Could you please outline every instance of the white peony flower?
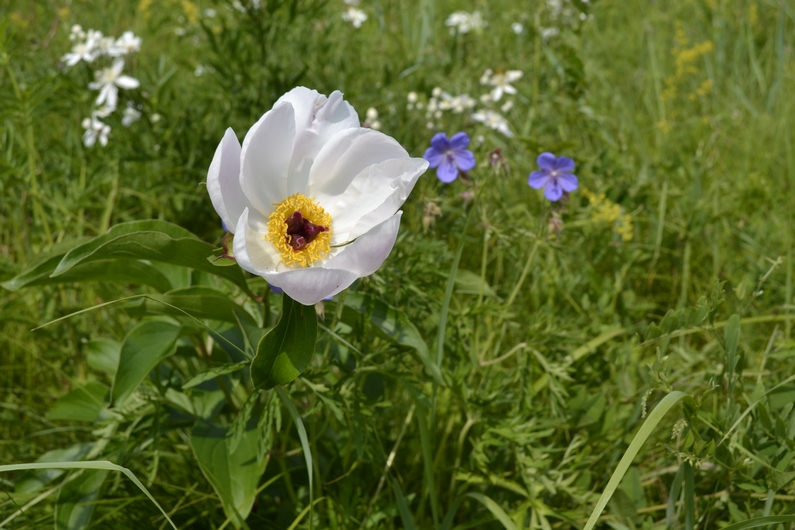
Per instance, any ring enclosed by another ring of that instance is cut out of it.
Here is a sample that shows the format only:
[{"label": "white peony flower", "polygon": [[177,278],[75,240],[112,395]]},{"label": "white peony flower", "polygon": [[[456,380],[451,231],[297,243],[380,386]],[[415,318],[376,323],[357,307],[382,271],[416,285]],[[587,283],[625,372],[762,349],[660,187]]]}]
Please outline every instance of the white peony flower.
[{"label": "white peony flower", "polygon": [[132,89],[136,88],[140,85],[139,81],[129,76],[121,75],[124,65],[124,60],[120,58],[115,60],[111,67],[95,72],[96,81],[89,83],[89,88],[95,90],[100,90],[96,103],[101,106],[103,103],[110,108],[115,109],[117,104],[118,96],[118,88],[128,89]]},{"label": "white peony flower", "polygon": [[207,186],[213,206],[230,232],[234,233],[234,257],[242,268],[263,278],[302,304],[310,305],[342,291],[358,278],[372,274],[380,267],[394,245],[402,213],[399,209],[428,164],[424,159],[412,158],[393,138],[372,129],[361,127],[358,115],[337,90],[328,97],[303,87],[297,87],[281,97],[267,113],[249,129],[241,146],[232,130],[228,129],[216,151],[208,172]]}]

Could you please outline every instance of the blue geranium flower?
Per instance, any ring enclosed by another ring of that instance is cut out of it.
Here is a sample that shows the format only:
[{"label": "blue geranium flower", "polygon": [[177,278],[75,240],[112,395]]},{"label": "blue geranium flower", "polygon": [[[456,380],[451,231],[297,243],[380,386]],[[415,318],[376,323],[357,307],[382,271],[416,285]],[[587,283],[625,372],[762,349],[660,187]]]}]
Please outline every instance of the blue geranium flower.
[{"label": "blue geranium flower", "polygon": [[443,183],[450,183],[455,180],[460,172],[467,172],[475,167],[475,158],[472,152],[466,149],[470,142],[469,136],[463,132],[456,133],[449,140],[445,133],[441,132],[433,136],[431,140],[431,147],[427,149],[423,157],[430,163],[430,168],[437,168],[437,176]]},{"label": "blue geranium flower", "polygon": [[537,163],[541,170],[533,171],[529,176],[528,185],[535,189],[545,188],[544,193],[546,198],[553,202],[558,201],[562,197],[564,192],[569,193],[577,189],[578,185],[578,180],[576,176],[571,173],[575,168],[575,164],[573,160],[567,157],[557,157],[551,153],[545,152],[538,156]]}]

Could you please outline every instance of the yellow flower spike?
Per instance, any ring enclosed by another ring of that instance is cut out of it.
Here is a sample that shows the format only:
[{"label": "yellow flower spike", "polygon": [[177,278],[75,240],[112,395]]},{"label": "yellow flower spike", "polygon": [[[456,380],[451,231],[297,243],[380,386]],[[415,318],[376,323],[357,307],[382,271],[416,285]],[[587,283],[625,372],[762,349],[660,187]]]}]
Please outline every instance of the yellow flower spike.
[{"label": "yellow flower spike", "polygon": [[[322,207],[313,200],[300,193],[296,193],[276,205],[276,210],[269,215],[267,237],[280,253],[283,261],[288,266],[296,264],[306,267],[326,256],[330,251],[331,227],[332,218]],[[310,227],[319,231],[311,230],[306,234],[303,227],[297,231],[289,227],[288,222],[296,213],[300,214],[297,222],[308,223]]]}]

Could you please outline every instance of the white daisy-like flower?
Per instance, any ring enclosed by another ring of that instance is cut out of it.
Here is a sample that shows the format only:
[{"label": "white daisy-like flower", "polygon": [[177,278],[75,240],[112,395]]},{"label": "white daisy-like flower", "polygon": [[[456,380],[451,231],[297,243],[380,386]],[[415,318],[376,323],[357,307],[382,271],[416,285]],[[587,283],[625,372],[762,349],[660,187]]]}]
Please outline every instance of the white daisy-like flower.
[{"label": "white daisy-like flower", "polygon": [[342,15],[343,20],[351,22],[355,28],[360,28],[361,26],[368,18],[367,14],[363,11],[355,7],[351,6]]},{"label": "white daisy-like flower", "polygon": [[117,58],[111,67],[95,72],[96,81],[89,83],[89,89],[100,91],[96,101],[97,105],[102,105],[103,103],[107,106],[116,109],[118,98],[118,88],[129,89],[136,89],[140,84],[138,80],[129,76],[121,74],[125,64],[123,59]]},{"label": "white daisy-like flower", "polygon": [[215,154],[208,173],[207,188],[214,207],[227,228],[234,234],[234,257],[242,268],[263,278],[302,304],[311,305],[346,288],[358,278],[372,274],[380,267],[394,245],[402,213],[399,209],[428,164],[425,160],[411,157],[393,138],[372,129],[361,127],[357,113],[337,90],[327,97],[313,90],[298,87],[285,94],[247,133],[241,146],[233,131],[228,129]]},{"label": "white daisy-like flower", "polygon": [[493,101],[499,101],[504,93],[515,95],[517,91],[510,83],[517,81],[523,76],[523,72],[518,70],[507,70],[499,69],[493,72],[488,68],[484,73],[480,80],[481,84],[494,86],[490,93],[491,97]]},{"label": "white daisy-like flower", "polygon": [[480,111],[472,114],[472,119],[500,132],[509,138],[514,136],[509,127],[507,120],[500,114],[491,110],[486,110],[484,111]]},{"label": "white daisy-like flower", "polygon": [[93,41],[89,40],[78,42],[72,47],[71,52],[62,56],[61,61],[68,66],[73,66],[82,60],[86,62],[92,62],[97,57],[99,53]]},{"label": "white daisy-like flower", "polygon": [[136,109],[130,104],[128,103],[127,107],[124,109],[122,119],[122,125],[125,127],[129,127],[133,123],[137,121],[141,118],[141,112]]},{"label": "white daisy-like flower", "polygon": [[445,22],[446,26],[450,27],[450,33],[454,35],[455,33],[464,34],[468,33],[471,31],[479,31],[486,27],[487,25],[480,12],[477,10],[471,13],[460,11],[455,12],[448,16]]},{"label": "white daisy-like flower", "polygon": [[141,38],[134,35],[133,31],[125,31],[119,39],[115,40],[109,49],[108,54],[113,57],[121,57],[136,52],[140,51],[141,42],[142,42]]},{"label": "white daisy-like flower", "polygon": [[85,146],[90,148],[98,141],[103,147],[107,145],[108,141],[108,137],[111,131],[110,126],[99,120],[98,116],[95,114],[90,118],[85,118],[82,122],[82,127],[86,130],[83,135],[83,142]]},{"label": "white daisy-like flower", "polygon": [[512,31],[517,35],[518,35],[522,34],[524,30],[524,26],[520,23],[519,22],[515,22],[511,24]]},{"label": "white daisy-like flower", "polygon": [[76,24],[71,27],[69,39],[74,42],[75,41],[83,41],[86,37],[86,33],[83,29],[81,25]]},{"label": "white daisy-like flower", "polygon": [[476,100],[467,94],[463,94],[458,96],[453,96],[443,91],[441,95],[442,100],[439,104],[439,109],[444,110],[450,110],[456,114],[464,112],[466,110],[470,110],[476,106]]}]

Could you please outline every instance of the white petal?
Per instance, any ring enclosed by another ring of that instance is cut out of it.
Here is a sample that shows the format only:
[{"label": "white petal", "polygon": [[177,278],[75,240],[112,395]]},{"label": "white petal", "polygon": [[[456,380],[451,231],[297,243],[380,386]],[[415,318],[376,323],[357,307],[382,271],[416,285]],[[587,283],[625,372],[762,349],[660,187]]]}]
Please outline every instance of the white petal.
[{"label": "white petal", "polygon": [[114,83],[121,88],[126,89],[134,89],[140,87],[140,82],[136,79],[130,76],[122,75]]},{"label": "white petal", "polygon": [[366,276],[375,272],[383,263],[393,248],[398,232],[402,211],[397,213],[358,238],[326,263],[324,267],[348,270],[360,276]]},{"label": "white petal", "polygon": [[241,146],[232,129],[228,127],[222,140],[216,150],[207,175],[207,187],[212,203],[228,230],[234,233],[241,214],[245,208],[249,206],[240,186],[240,160]]},{"label": "white petal", "polygon": [[324,195],[338,195],[344,193],[354,178],[363,170],[371,165],[395,158],[407,158],[408,154],[396,140],[378,131],[365,128],[345,130],[337,134],[321,149],[311,169],[308,189],[311,196]]},{"label": "white petal", "polygon": [[342,99],[342,94],[338,91],[333,92],[328,98],[314,90],[310,90],[304,87],[297,87],[280,98],[277,102],[288,102],[292,104],[295,113],[296,133],[295,145],[290,165],[290,179],[287,185],[287,194],[306,191],[311,166],[322,147],[337,133],[345,129],[360,127],[358,116],[353,108]]},{"label": "white petal", "polygon": [[276,106],[265,114],[247,133],[242,146],[240,183],[244,194],[256,210],[266,217],[274,210],[274,204],[279,203],[287,197],[287,181],[289,164],[293,151],[295,136],[294,110],[290,103],[285,102]]},{"label": "white petal", "polygon": [[395,214],[407,198],[419,177],[428,168],[428,162],[422,158],[395,158],[366,168],[356,176],[344,193],[335,196],[327,195],[319,195],[316,200],[331,214],[333,221],[333,245],[346,243],[366,232],[378,224]]},{"label": "white petal", "polygon": [[241,214],[234,232],[235,236],[233,242],[234,256],[241,268],[253,274],[268,278],[267,275],[275,273],[281,261],[281,255],[267,238],[266,227],[262,224],[254,221],[255,227],[250,226],[249,208],[245,208]]},{"label": "white petal", "polygon": [[271,284],[284,290],[286,294],[295,300],[305,305],[312,305],[338,293],[350,286],[358,277],[355,273],[340,269],[330,269],[318,267],[309,267],[265,276],[266,280]]}]

